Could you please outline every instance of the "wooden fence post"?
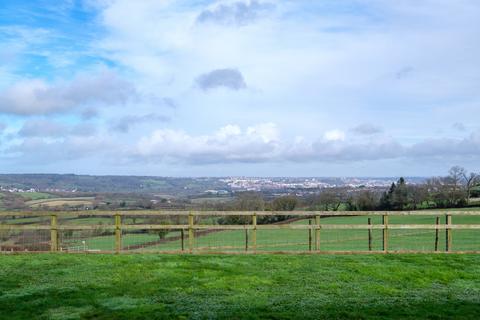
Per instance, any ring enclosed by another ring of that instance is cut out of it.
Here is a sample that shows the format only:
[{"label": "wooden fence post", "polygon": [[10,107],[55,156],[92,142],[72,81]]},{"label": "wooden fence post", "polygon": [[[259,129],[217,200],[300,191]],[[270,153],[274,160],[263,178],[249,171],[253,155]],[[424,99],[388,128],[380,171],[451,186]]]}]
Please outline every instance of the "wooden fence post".
[{"label": "wooden fence post", "polygon": [[252,218],[252,223],[253,227],[252,234],[252,244],[253,248],[255,254],[257,250],[257,216],[255,212],[254,211]]},{"label": "wooden fence post", "polygon": [[385,253],[388,252],[388,215],[384,215],[382,216],[383,230],[383,239],[382,244],[383,242],[383,248],[382,248]]},{"label": "wooden fence post", "polygon": [[58,251],[58,243],[59,245],[58,236],[57,215],[51,215],[51,225],[50,230],[51,232],[50,251],[54,252]]},{"label": "wooden fence post", "polygon": [[440,217],[436,217],[436,221],[435,226],[436,224],[435,235],[435,243],[434,250],[437,251],[438,251],[439,237],[439,229],[438,229],[440,221]]},{"label": "wooden fence post", "polygon": [[312,221],[313,220],[309,219],[309,224],[310,228],[308,230],[308,245],[309,251],[312,251],[312,228],[311,230]]},{"label": "wooden fence post", "polygon": [[121,241],[122,236],[121,223],[121,217],[119,214],[115,214],[115,251],[117,254],[120,253],[122,246],[122,239]]},{"label": "wooden fence post", "polygon": [[[368,250],[371,251],[372,251],[372,230],[369,226],[368,233]],[[370,227],[371,223],[371,218],[368,218],[368,224]]]},{"label": "wooden fence post", "polygon": [[316,251],[320,251],[320,215],[316,215],[315,218],[316,229],[315,230],[315,249]]},{"label": "wooden fence post", "polygon": [[188,217],[189,231],[188,229],[189,237],[189,252],[192,253],[193,253],[194,247],[194,228],[193,230],[194,222],[194,216],[192,212],[191,211]]},{"label": "wooden fence post", "polygon": [[248,229],[245,229],[245,251],[248,251]]},{"label": "wooden fence post", "polygon": [[452,250],[452,232],[450,228],[450,226],[452,223],[452,216],[449,214],[447,214],[446,217],[446,251],[449,252]]}]

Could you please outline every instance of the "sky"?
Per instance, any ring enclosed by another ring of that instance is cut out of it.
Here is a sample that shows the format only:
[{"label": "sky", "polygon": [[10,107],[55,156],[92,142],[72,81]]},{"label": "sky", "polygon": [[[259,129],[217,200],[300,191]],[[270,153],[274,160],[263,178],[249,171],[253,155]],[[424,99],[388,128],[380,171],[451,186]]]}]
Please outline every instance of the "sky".
[{"label": "sky", "polygon": [[480,21],[480,1],[474,0],[314,0],[189,0],[1,0],[0,5],[0,173],[53,173],[176,176],[419,176],[445,175],[452,165],[461,165],[472,171],[480,171]]}]

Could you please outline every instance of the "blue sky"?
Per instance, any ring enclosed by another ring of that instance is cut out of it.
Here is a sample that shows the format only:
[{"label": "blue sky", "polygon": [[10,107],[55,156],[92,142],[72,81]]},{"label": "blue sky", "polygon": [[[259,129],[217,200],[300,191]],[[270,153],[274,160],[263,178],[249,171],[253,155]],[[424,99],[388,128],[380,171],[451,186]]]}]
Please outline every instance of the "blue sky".
[{"label": "blue sky", "polygon": [[175,176],[427,176],[444,174],[452,165],[461,165],[473,171],[480,171],[480,19],[480,2],[473,0],[382,1],[378,0],[313,1],[235,0],[227,1],[119,0],[37,1],[5,0],[0,3],[0,173],[38,172],[49,173],[119,174]]}]

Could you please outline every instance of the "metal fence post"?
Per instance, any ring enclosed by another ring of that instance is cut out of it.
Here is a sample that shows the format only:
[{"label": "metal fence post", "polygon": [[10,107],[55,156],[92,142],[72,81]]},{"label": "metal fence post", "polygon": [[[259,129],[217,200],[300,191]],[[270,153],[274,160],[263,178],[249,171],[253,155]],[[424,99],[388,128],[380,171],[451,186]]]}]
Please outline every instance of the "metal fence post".
[{"label": "metal fence post", "polygon": [[316,229],[315,230],[315,249],[316,251],[320,251],[320,215],[316,215],[315,218]]},{"label": "metal fence post", "polygon": [[435,223],[436,227],[435,232],[435,241],[434,250],[437,251],[438,251],[439,237],[439,228],[440,218],[438,217],[436,217]]},{"label": "metal fence post", "polygon": [[51,233],[50,250],[51,251],[53,252],[58,251],[58,243],[59,245],[58,236],[58,227],[57,223],[58,223],[57,219],[57,215],[51,215],[51,225],[50,229]]}]

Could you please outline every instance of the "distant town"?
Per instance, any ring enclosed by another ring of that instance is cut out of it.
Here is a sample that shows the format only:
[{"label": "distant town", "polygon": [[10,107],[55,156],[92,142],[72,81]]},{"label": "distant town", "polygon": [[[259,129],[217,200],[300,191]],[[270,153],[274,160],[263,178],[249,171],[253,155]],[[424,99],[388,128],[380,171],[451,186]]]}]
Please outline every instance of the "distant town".
[{"label": "distant town", "polygon": [[[232,177],[219,180],[222,181],[233,191],[261,191],[293,189],[317,189],[341,187],[361,188],[366,187],[389,187],[397,178],[359,178],[355,177],[335,178],[316,178],[312,177],[300,178],[281,177],[277,178],[247,177]],[[409,178],[414,183],[424,181],[424,178]]]}]

